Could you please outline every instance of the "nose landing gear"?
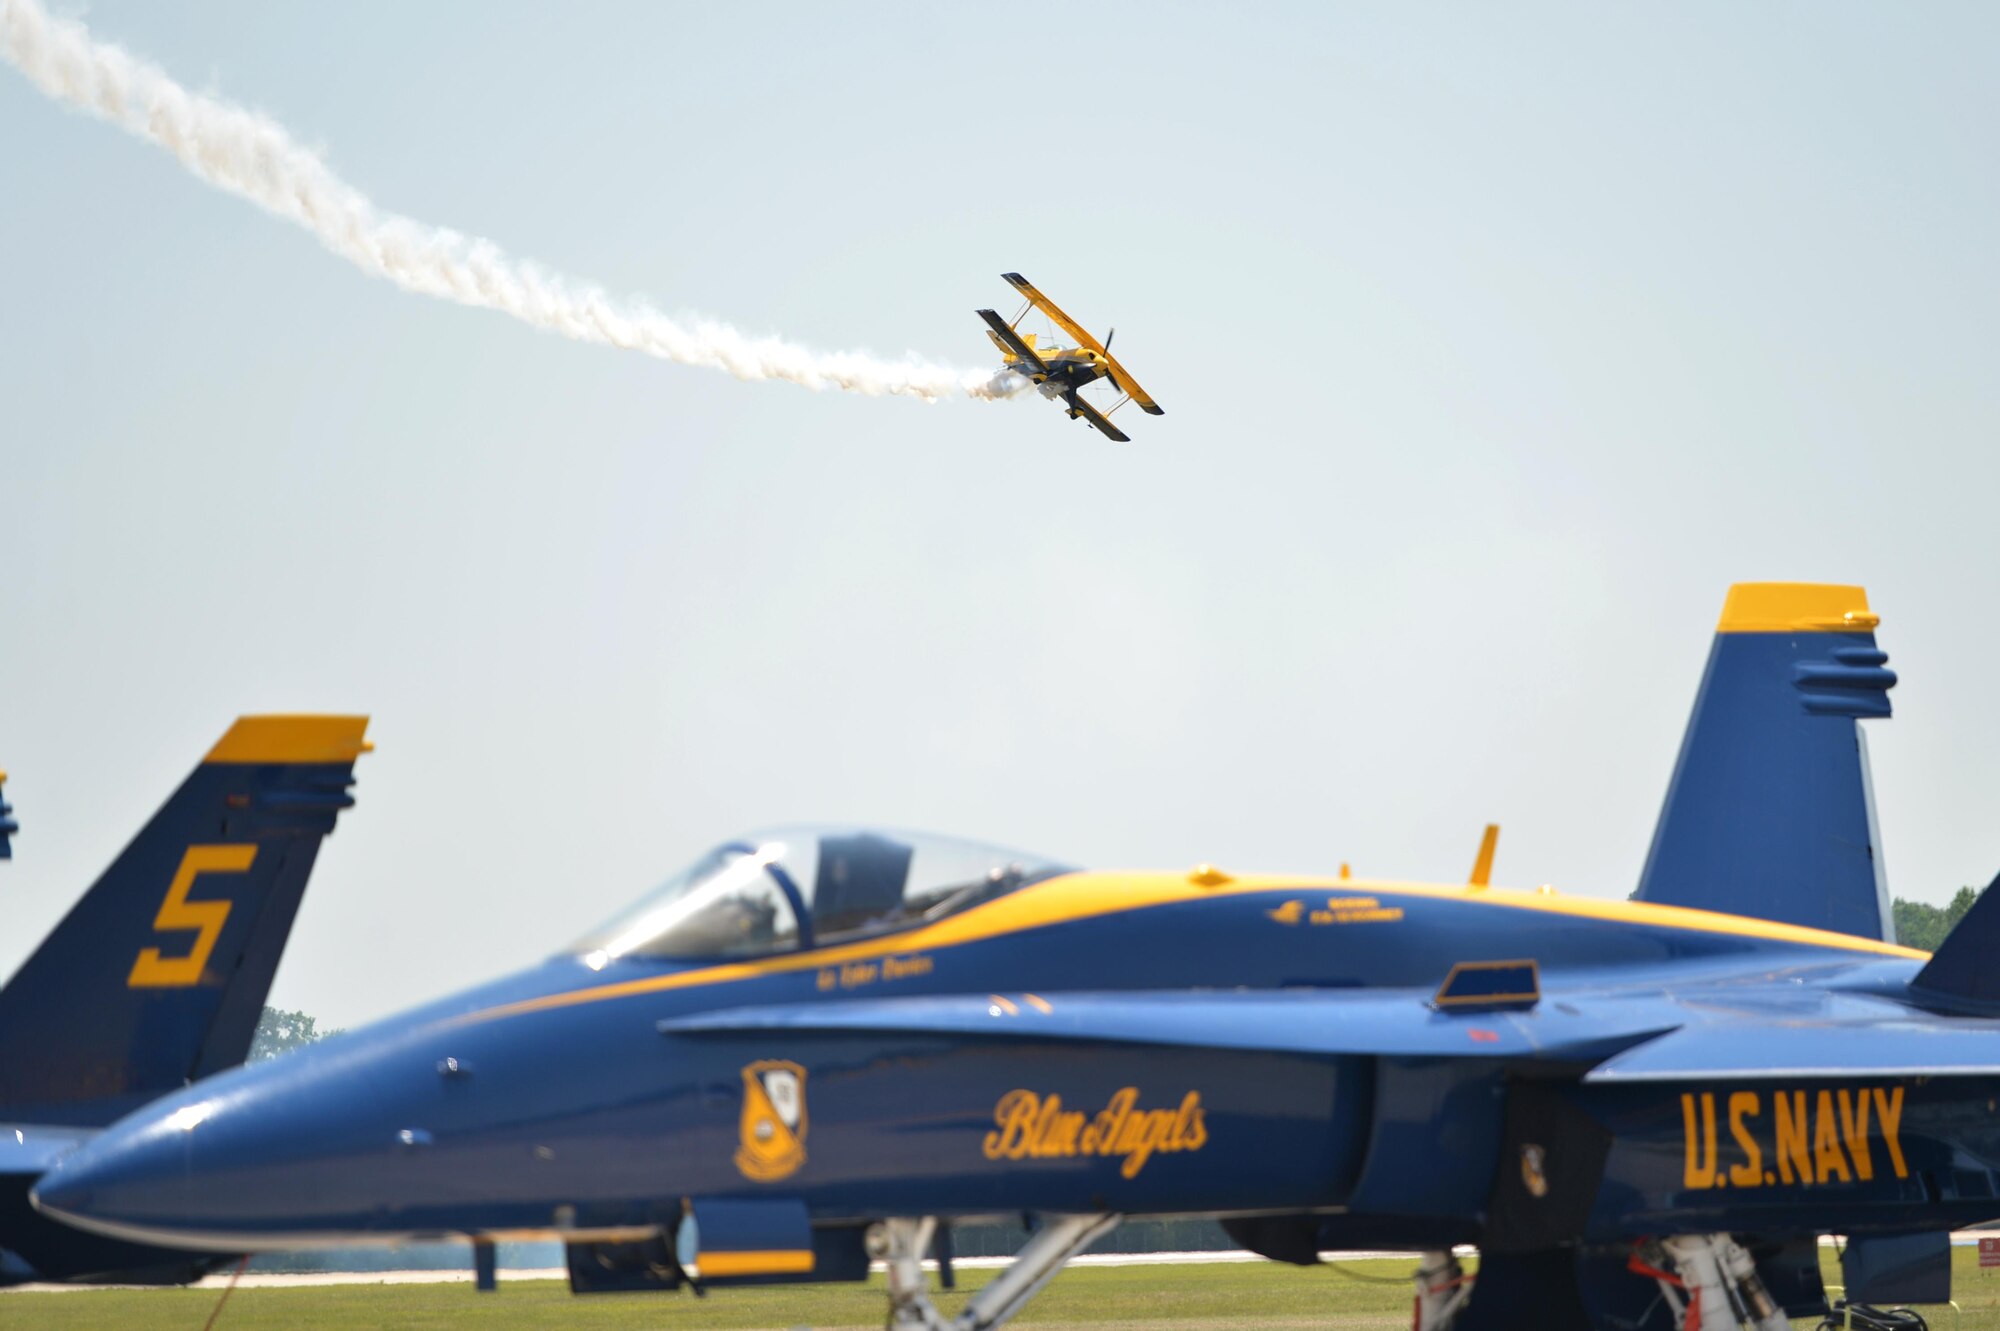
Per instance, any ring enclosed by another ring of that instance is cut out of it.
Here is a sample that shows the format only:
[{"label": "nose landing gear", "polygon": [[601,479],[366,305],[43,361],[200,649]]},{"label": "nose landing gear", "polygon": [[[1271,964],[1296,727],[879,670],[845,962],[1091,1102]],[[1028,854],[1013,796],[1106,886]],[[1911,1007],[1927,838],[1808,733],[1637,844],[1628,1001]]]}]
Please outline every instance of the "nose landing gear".
[{"label": "nose landing gear", "polygon": [[987,1331],[1008,1321],[1077,1253],[1118,1225],[1123,1217],[1115,1212],[1047,1217],[1013,1262],[970,1299],[958,1316],[946,1321],[932,1304],[922,1262],[936,1231],[936,1217],[889,1219],[870,1227],[866,1239],[870,1257],[885,1262],[889,1290],[891,1331]]},{"label": "nose landing gear", "polygon": [[1415,1277],[1416,1297],[1413,1324],[1417,1331],[1448,1331],[1469,1299],[1471,1283],[1456,1255],[1450,1250],[1425,1252]]}]

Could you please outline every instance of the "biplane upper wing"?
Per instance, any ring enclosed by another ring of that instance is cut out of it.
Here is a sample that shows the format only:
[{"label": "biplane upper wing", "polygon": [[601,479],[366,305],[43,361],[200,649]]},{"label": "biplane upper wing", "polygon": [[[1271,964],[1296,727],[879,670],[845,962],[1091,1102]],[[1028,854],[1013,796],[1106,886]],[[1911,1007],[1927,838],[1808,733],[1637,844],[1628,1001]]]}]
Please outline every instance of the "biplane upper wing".
[{"label": "biplane upper wing", "polygon": [[1072,415],[1079,415],[1095,428],[1112,440],[1118,442],[1130,442],[1129,437],[1112,424],[1106,416],[1078,395],[1072,394],[1068,400]]},{"label": "biplane upper wing", "polygon": [[1050,373],[1049,368],[1031,347],[993,310],[983,309],[976,312],[992,329],[991,335],[1016,356],[1032,364],[1041,375],[1046,376]]},{"label": "biplane upper wing", "polygon": [[1157,416],[1165,414],[1163,410],[1136,382],[1122,364],[1105,352],[1105,359],[1109,362],[1113,383],[1121,391],[1128,394],[1146,413]]},{"label": "biplane upper wing", "polygon": [[1013,286],[1028,300],[1081,345],[1103,354],[1104,350],[1092,335],[1072,319],[1030,283],[1020,273],[1005,273],[1002,277]]},{"label": "biplane upper wing", "polygon": [[1122,391],[1129,394],[1147,414],[1164,415],[1163,410],[1093,336],[1041,293],[1019,273],[1006,273],[1002,277],[1082,346],[1101,354],[1110,364],[1115,385]]}]

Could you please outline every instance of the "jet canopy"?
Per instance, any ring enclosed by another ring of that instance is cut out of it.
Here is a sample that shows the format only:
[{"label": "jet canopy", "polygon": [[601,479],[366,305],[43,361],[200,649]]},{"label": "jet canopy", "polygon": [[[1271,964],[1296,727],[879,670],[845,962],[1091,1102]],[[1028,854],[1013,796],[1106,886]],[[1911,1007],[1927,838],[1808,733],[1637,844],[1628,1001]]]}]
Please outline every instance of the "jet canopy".
[{"label": "jet canopy", "polygon": [[724,843],[666,881],[660,888],[574,945],[573,950],[595,968],[624,957],[690,960],[760,956],[887,933],[929,923],[1072,869],[1045,859],[975,842],[917,834],[849,829],[780,828]]}]

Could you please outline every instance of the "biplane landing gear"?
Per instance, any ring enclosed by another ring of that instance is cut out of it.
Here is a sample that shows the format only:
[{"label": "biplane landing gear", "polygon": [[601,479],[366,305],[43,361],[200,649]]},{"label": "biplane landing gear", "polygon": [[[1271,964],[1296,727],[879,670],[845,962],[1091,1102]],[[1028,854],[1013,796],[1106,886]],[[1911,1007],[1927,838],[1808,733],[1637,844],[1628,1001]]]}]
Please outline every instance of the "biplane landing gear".
[{"label": "biplane landing gear", "polygon": [[1119,1224],[1123,1217],[1113,1212],[1046,1218],[1011,1264],[969,1300],[958,1316],[947,1321],[934,1308],[921,1262],[930,1248],[936,1225],[935,1217],[884,1220],[871,1227],[866,1235],[869,1256],[886,1264],[890,1303],[888,1326],[893,1331],[987,1331],[1008,1321],[1081,1249]]}]

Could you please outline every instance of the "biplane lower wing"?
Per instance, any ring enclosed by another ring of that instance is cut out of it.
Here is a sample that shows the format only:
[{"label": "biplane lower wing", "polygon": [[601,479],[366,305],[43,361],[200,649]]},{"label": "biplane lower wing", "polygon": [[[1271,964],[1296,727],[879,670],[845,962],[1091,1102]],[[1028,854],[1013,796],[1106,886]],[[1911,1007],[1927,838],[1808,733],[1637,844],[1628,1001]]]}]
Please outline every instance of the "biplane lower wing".
[{"label": "biplane lower wing", "polygon": [[1109,421],[1108,417],[1073,392],[1066,400],[1069,413],[1072,418],[1080,417],[1112,440],[1118,442],[1130,442],[1129,437]]},{"label": "biplane lower wing", "polygon": [[1049,368],[1031,347],[993,310],[983,309],[976,312],[989,326],[995,339],[1000,342],[1016,356],[1033,365],[1041,375],[1046,376],[1050,373]]},{"label": "biplane lower wing", "polygon": [[1099,353],[1109,364],[1115,385],[1130,396],[1147,414],[1164,415],[1163,409],[1146,393],[1098,340],[1045,296],[1019,273],[1005,273],[1002,277],[1029,301],[1082,346]]}]

